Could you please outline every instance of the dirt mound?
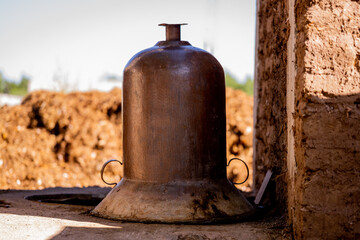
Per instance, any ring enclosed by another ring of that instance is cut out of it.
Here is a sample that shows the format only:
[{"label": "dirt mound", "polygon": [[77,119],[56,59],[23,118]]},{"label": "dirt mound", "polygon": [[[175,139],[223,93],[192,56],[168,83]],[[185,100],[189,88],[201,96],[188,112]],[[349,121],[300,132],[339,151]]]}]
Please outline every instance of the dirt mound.
[{"label": "dirt mound", "polygon": [[[77,92],[66,94],[56,92],[42,91],[33,92],[24,99],[21,105],[12,107],[4,106],[0,108],[0,189],[39,189],[58,186],[66,187],[79,186],[77,187],[97,185],[105,186],[100,178],[99,173],[103,163],[110,159],[121,159],[122,153],[121,94],[121,89],[115,89],[108,93],[95,91],[87,92]],[[252,98],[240,91],[227,89],[227,112],[228,124],[227,128],[228,158],[239,157],[245,160],[249,164],[252,175]],[[245,168],[240,162],[232,162],[228,170],[229,178],[238,181],[244,180]],[[106,178],[112,181],[119,181],[122,171],[121,167],[115,164],[108,167],[106,173]],[[251,177],[246,184],[241,185],[243,190],[248,190],[252,184]]]},{"label": "dirt mound", "polygon": [[[253,147],[253,97],[248,96],[248,95],[240,90],[235,90],[227,87],[226,92],[226,107],[227,129],[227,157],[228,161],[233,158],[239,158],[245,161],[249,168],[249,179],[243,184],[236,186],[243,191],[250,191],[253,183],[253,169],[252,165]],[[246,178],[246,167],[241,161],[232,161],[227,170],[228,176],[229,179],[234,182],[243,182]]]}]

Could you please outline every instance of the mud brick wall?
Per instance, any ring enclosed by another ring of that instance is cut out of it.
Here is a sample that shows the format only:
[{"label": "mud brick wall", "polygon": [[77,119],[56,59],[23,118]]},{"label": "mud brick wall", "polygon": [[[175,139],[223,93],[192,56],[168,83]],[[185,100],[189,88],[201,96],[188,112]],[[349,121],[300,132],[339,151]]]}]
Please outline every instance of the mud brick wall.
[{"label": "mud brick wall", "polygon": [[294,197],[294,211],[292,216],[294,232],[297,239],[308,238],[336,239],[343,238],[355,239],[360,237],[360,71],[360,1],[340,0],[323,0],[309,1],[298,1],[295,5],[296,29],[296,48],[295,52],[297,73],[295,81],[295,159],[298,168],[295,173],[294,192],[289,192],[289,197]]},{"label": "mud brick wall", "polygon": [[274,1],[268,0],[257,0],[257,39],[255,77],[255,127],[254,150],[256,191],[260,185],[267,169],[272,169],[274,173],[268,201],[273,201],[278,206],[287,208],[289,223],[293,228],[295,239],[353,239],[360,238],[360,86],[360,2],[356,0],[307,0],[303,1],[289,0]]},{"label": "mud brick wall", "polygon": [[286,93],[286,78],[287,58],[286,53],[289,23],[283,20],[288,18],[287,13],[287,5],[285,0],[263,0],[257,2],[257,43],[256,56],[257,60],[255,68],[255,105],[254,109],[255,115],[254,151],[255,169],[255,189],[259,189],[268,168],[274,172],[274,184],[270,186],[269,194],[271,195],[266,197],[278,202],[282,209],[281,211],[285,211],[286,207],[285,203],[286,197],[286,174],[285,170],[286,162],[286,105],[285,101]]}]

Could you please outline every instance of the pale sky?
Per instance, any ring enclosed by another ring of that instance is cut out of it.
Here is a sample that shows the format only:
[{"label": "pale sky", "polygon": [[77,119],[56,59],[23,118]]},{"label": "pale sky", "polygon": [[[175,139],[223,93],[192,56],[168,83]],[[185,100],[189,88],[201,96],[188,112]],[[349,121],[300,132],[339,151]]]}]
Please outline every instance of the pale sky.
[{"label": "pale sky", "polygon": [[231,73],[239,80],[244,79],[247,74],[253,76],[254,66],[255,40],[255,0],[184,0],[180,1],[166,0],[30,0],[0,0],[0,71],[9,79],[19,79],[23,73],[32,79],[31,89],[58,89],[62,83],[73,90],[106,89],[104,81],[99,80],[106,74],[120,76],[128,60],[136,53],[143,49],[151,47],[165,38],[165,29],[156,25],[160,23],[189,23],[182,27],[182,39],[190,42],[193,46],[203,48],[212,52],[226,70]]}]

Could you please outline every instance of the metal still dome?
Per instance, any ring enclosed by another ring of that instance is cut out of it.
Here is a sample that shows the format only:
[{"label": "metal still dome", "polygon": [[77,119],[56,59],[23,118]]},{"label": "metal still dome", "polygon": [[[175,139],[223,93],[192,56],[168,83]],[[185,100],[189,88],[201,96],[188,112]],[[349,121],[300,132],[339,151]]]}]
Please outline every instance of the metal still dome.
[{"label": "metal still dome", "polygon": [[129,61],[124,70],[123,93],[123,115],[124,177],[99,205],[93,210],[93,214],[103,217],[121,220],[146,222],[189,223],[203,223],[241,219],[253,213],[253,207],[226,177],[226,129],[224,72],[219,62],[208,52],[192,46],[186,41],[180,41],[180,24],[159,24],[166,27],[166,41],[160,41],[153,47],[139,52]]}]

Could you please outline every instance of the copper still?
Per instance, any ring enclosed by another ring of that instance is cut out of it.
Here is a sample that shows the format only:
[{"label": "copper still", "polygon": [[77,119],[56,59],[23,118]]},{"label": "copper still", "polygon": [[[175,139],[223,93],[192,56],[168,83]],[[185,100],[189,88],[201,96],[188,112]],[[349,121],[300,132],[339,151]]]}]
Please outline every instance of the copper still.
[{"label": "copper still", "polygon": [[159,24],[166,27],[166,40],[158,42],[155,46],[137,53],[127,64],[124,71],[123,90],[123,142],[124,176],[105,198],[93,211],[95,215],[111,219],[146,222],[187,223],[204,223],[242,219],[253,214],[253,207],[226,177],[226,128],[224,71],[219,62],[208,52],[192,46],[189,42],[180,40],[180,24]]}]

